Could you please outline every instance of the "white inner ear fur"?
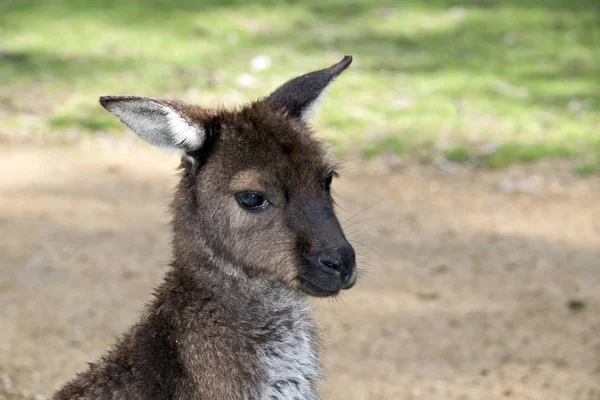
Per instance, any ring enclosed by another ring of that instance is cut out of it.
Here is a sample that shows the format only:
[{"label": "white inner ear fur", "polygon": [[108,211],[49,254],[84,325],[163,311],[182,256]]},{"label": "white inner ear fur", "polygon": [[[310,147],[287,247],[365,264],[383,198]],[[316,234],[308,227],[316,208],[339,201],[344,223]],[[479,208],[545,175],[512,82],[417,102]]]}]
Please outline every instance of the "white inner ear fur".
[{"label": "white inner ear fur", "polygon": [[177,147],[182,147],[186,149],[193,150],[199,149],[203,142],[205,135],[205,131],[201,128],[190,125],[184,118],[170,108],[165,106],[161,106],[166,115],[172,136],[172,138]]},{"label": "white inner ear fur", "polygon": [[307,122],[313,118],[321,104],[322,104],[326,96],[330,86],[333,81],[323,89],[316,99],[305,108],[301,112],[300,117],[302,121]]},{"label": "white inner ear fur", "polygon": [[189,151],[199,149],[205,140],[205,130],[199,125],[193,125],[183,116],[172,108],[150,99],[134,99],[127,101],[119,101],[108,105],[108,109],[121,119],[128,127],[144,140],[151,144],[166,150]]}]

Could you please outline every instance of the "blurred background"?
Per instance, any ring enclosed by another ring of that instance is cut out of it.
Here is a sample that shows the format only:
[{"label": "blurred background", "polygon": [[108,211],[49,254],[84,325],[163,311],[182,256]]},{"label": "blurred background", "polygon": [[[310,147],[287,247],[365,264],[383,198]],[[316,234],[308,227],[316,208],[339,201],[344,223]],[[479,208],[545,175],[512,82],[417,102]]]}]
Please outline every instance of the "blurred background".
[{"label": "blurred background", "polygon": [[355,61],[331,89],[314,122],[343,163],[342,176],[336,183],[340,218],[358,251],[363,273],[356,288],[336,300],[314,302],[323,336],[327,381],[322,385],[325,399],[600,399],[600,2],[596,0],[322,0],[318,1],[104,0],[0,0],[0,399],[42,399],[96,358],[133,322],[169,263],[168,203],[178,158],[143,145],[97,102],[98,95],[129,94],[179,98],[203,106],[234,105],[263,96],[291,77],[330,65],[348,53]]}]

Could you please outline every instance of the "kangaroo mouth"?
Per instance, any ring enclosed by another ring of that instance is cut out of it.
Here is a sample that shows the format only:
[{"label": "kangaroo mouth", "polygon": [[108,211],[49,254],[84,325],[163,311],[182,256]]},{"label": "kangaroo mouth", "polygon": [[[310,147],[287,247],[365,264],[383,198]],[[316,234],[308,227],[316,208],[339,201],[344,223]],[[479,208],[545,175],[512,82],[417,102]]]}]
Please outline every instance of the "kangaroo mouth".
[{"label": "kangaroo mouth", "polygon": [[338,270],[324,266],[318,266],[307,263],[303,265],[300,277],[300,287],[302,291],[309,295],[317,297],[328,297],[337,295],[342,289],[348,289],[354,285],[355,279],[355,273],[350,277],[345,277]]},{"label": "kangaroo mouth", "polygon": [[337,295],[341,289],[341,283],[339,288],[334,290],[330,289],[325,289],[318,286],[305,279],[300,279],[300,287],[303,292],[311,296],[320,297],[329,297]]}]

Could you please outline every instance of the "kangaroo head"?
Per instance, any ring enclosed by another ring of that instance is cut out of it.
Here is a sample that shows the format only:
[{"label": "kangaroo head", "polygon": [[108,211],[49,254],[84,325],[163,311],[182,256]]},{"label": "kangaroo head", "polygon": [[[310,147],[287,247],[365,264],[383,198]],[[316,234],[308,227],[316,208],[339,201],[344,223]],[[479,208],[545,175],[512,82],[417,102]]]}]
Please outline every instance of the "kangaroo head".
[{"label": "kangaroo head", "polygon": [[338,64],[291,79],[267,97],[234,111],[205,109],[179,101],[137,97],[107,96],[100,99],[101,104],[143,139],[156,146],[182,150],[182,177],[174,198],[174,260],[181,260],[187,265],[194,265],[194,260],[207,255],[229,273],[268,277],[283,282],[314,296],[329,296],[351,287],[356,281],[355,253],[345,236],[335,215],[330,188],[336,173],[336,165],[324,146],[312,133],[306,121],[325,90],[334,79],[350,65],[352,58],[346,55]]}]

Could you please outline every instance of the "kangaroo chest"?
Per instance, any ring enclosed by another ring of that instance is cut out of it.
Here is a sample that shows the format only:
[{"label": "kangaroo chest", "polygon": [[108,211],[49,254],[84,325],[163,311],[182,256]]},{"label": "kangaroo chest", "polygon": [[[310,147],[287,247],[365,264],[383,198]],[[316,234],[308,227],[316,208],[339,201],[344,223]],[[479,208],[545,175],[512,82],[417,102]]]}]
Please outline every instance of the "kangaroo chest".
[{"label": "kangaroo chest", "polygon": [[269,341],[262,345],[259,351],[259,359],[267,379],[263,388],[262,400],[281,400],[285,399],[304,400],[316,400],[320,398],[316,385],[320,378],[320,366],[316,349],[316,344],[308,324],[305,324],[301,321],[294,324],[291,329],[286,329],[274,336],[273,340]]}]

